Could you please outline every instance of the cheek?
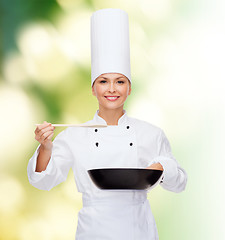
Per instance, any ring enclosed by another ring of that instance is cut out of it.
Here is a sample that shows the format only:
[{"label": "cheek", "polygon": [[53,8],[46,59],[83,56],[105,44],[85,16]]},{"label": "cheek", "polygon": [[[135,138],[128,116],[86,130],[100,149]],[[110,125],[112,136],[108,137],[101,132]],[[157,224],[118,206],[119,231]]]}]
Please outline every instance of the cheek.
[{"label": "cheek", "polygon": [[104,95],[105,89],[105,88],[101,86],[100,88],[99,86],[95,88],[95,91],[96,97]]},{"label": "cheek", "polygon": [[127,94],[128,96],[129,91],[129,87],[122,87],[120,90],[120,92],[121,94],[126,96]]}]

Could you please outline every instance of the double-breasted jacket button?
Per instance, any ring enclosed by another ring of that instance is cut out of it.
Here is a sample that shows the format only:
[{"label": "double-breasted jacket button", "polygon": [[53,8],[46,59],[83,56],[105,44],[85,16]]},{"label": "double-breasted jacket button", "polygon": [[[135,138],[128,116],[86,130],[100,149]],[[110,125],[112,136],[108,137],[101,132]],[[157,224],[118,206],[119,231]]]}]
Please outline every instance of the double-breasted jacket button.
[{"label": "double-breasted jacket button", "polygon": [[97,141],[96,144],[97,148],[99,144]]},{"label": "double-breasted jacket button", "polygon": [[128,129],[131,127],[127,126],[127,130]]},{"label": "double-breasted jacket button", "polygon": [[134,145],[132,144],[134,143],[130,143],[130,146]]},{"label": "double-breasted jacket button", "polygon": [[95,129],[95,132],[99,131],[97,130],[99,129]]}]

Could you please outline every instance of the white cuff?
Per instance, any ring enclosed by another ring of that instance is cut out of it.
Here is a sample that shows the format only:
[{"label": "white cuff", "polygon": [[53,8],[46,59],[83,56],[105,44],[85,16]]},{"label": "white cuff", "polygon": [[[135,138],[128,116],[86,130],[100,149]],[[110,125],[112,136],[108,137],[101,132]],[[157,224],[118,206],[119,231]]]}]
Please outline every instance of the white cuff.
[{"label": "white cuff", "polygon": [[53,171],[54,165],[51,157],[50,160],[45,170],[40,172],[36,172],[35,170],[36,170],[37,159],[39,152],[40,145],[39,145],[35,152],[29,161],[27,168],[28,178],[30,182],[34,183],[40,181],[45,175],[49,174]]},{"label": "white cuff", "polygon": [[163,169],[163,174],[162,179],[160,183],[164,183],[168,185],[174,181],[178,175],[178,170],[177,165],[174,161],[173,159],[167,157],[161,156],[159,156],[153,159],[154,164],[155,163],[160,163],[162,166],[164,170]]}]

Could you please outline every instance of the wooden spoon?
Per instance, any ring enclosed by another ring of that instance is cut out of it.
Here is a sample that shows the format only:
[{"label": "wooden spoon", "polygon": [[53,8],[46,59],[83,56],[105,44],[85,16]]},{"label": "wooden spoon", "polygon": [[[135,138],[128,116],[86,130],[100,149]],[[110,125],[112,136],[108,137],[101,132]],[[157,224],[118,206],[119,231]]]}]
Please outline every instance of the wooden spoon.
[{"label": "wooden spoon", "polygon": [[[107,127],[107,124],[92,124],[85,123],[81,124],[52,124],[52,126],[57,127],[92,127],[94,128],[99,127],[97,128],[101,127],[99,128],[103,127]],[[37,126],[42,124],[35,124]]]}]

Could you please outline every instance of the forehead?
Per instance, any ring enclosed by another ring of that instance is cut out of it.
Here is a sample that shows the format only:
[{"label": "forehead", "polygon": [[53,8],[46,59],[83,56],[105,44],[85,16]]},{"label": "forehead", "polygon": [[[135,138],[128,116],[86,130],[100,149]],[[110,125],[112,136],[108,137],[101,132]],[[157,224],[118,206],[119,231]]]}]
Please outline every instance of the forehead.
[{"label": "forehead", "polygon": [[122,74],[118,73],[103,73],[105,74],[101,74],[98,78],[102,77],[107,78],[113,78],[126,77]]}]

